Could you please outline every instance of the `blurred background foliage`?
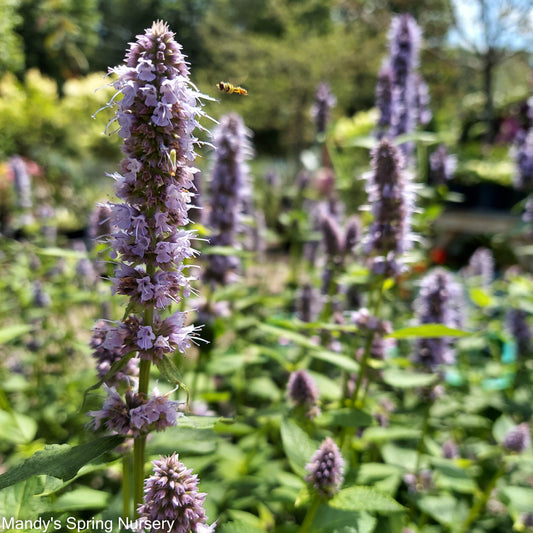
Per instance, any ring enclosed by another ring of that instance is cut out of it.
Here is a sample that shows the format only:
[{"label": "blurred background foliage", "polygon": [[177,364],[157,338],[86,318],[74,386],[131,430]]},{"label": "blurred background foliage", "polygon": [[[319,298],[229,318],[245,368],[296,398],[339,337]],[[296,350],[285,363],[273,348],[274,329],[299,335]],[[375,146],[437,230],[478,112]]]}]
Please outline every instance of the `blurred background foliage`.
[{"label": "blurred background foliage", "polygon": [[[52,197],[67,202],[79,198],[79,214],[85,218],[95,201],[94,184],[108,183],[104,170],[113,169],[120,156],[118,136],[101,135],[112,114],[106,110],[92,120],[91,116],[109,100],[112,91],[103,75],[109,67],[122,63],[125,46],[156,19],[165,19],[175,33],[190,61],[193,81],[206,93],[221,101],[208,103],[205,110],[216,119],[231,110],[237,111],[254,134],[256,175],[283,161],[286,174],[298,169],[303,152],[315,144],[315,130],[310,112],[318,83],[327,80],[337,100],[331,125],[335,133],[330,149],[338,169],[349,169],[338,181],[350,182],[368,166],[368,150],[361,154],[352,148],[359,132],[346,127],[347,121],[366,122],[374,105],[377,73],[387,52],[387,29],[394,14],[411,11],[424,33],[420,71],[429,86],[433,119],[426,129],[435,133],[460,157],[456,180],[471,184],[486,180],[508,185],[512,176],[512,163],[507,152],[512,138],[506,133],[505,124],[522,120],[524,105],[531,90],[530,53],[526,45],[500,56],[493,66],[493,80],[488,96],[481,50],[449,39],[451,34],[465,24],[454,10],[453,0],[293,0],[138,0],[134,10],[126,0],[0,0],[0,42],[3,52],[0,62],[0,161],[17,154],[36,162],[47,179]],[[220,95],[214,85],[222,80],[244,86],[249,92],[247,99]],[[490,5],[484,0],[476,0],[479,5]],[[521,0],[505,0],[511,5]]]}]

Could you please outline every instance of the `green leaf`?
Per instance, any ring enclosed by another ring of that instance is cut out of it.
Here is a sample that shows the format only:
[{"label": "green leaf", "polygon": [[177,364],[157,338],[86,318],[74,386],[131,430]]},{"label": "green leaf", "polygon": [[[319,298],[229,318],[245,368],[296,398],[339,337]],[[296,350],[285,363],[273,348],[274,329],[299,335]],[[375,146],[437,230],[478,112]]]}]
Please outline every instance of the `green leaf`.
[{"label": "green leaf", "polygon": [[62,512],[92,509],[103,509],[107,507],[112,497],[112,494],[87,487],[80,487],[76,489],[60,496],[52,505],[52,510],[56,512]]},{"label": "green leaf", "polygon": [[32,330],[34,326],[30,324],[14,324],[0,329],[0,344],[4,344],[10,342]]},{"label": "green leaf", "polygon": [[372,533],[378,520],[367,513],[334,508],[327,505],[321,505],[318,510],[312,525],[312,531],[316,532],[325,533]]},{"label": "green leaf", "polygon": [[289,419],[283,419],[281,425],[281,436],[284,451],[294,472],[303,478],[307,474],[305,467],[310,460],[312,456],[318,448],[318,445],[293,421]]},{"label": "green leaf", "polygon": [[474,304],[480,307],[486,307],[491,305],[492,301],[491,297],[483,290],[479,288],[472,288],[469,292],[470,298]]},{"label": "green leaf", "polygon": [[452,460],[434,458],[431,463],[435,466],[435,483],[440,489],[453,491],[468,494],[473,494],[476,489],[476,485],[474,481],[463,468],[461,468]]},{"label": "green leaf", "polygon": [[49,510],[50,504],[48,498],[38,497],[45,489],[47,482],[47,477],[36,476],[32,478],[8,487],[0,491],[0,516],[6,517],[9,520],[12,516],[15,520],[20,519],[35,519],[41,514]]},{"label": "green leaf", "polygon": [[365,441],[374,442],[384,442],[392,440],[410,439],[413,440],[420,438],[421,433],[420,429],[406,427],[394,426],[387,427],[373,426],[375,427],[370,427],[365,430],[362,437]]},{"label": "green leaf", "polygon": [[355,511],[363,511],[387,513],[400,512],[405,511],[404,507],[391,497],[370,487],[362,486],[354,486],[342,490],[327,503],[333,508]]},{"label": "green leaf", "polygon": [[2,430],[0,434],[0,441],[6,441],[12,444],[22,444],[31,442],[35,436],[37,429],[37,423],[31,418],[22,414],[12,412],[0,411],[0,426]]},{"label": "green leaf", "polygon": [[163,358],[159,361],[158,365],[158,369],[163,377],[170,383],[178,386],[185,391],[187,398],[187,405],[189,402],[190,389],[183,383],[181,374],[178,369],[174,362],[167,356],[163,354]]},{"label": "green leaf", "polygon": [[401,370],[394,368],[390,368],[383,371],[383,379],[386,384],[396,388],[413,388],[426,387],[436,382],[439,376],[435,373],[420,373],[410,372],[406,370]]},{"label": "green leaf", "polygon": [[449,527],[454,524],[462,524],[467,515],[466,502],[463,500],[459,500],[449,494],[443,493],[438,496],[422,496],[418,501],[418,505],[421,511],[425,512],[441,524]]},{"label": "green leaf", "polygon": [[97,439],[88,443],[73,447],[66,445],[49,445],[29,458],[22,464],[13,468],[0,476],[0,490],[4,488],[27,479],[36,475],[43,474],[67,480],[75,476],[81,467],[102,454],[114,449],[124,441],[124,436],[112,436]]},{"label": "green leaf", "polygon": [[356,428],[364,426],[368,426],[372,424],[373,420],[372,416],[362,410],[356,409],[343,408],[342,409],[333,410],[323,413],[314,420],[317,425],[330,427],[334,426],[341,427],[349,427]]},{"label": "green leaf", "polygon": [[435,338],[452,336],[453,337],[461,337],[470,335],[470,333],[462,330],[448,327],[441,324],[423,324],[423,325],[408,327],[397,330],[385,336],[388,338],[396,338],[398,339],[415,337],[420,338]]},{"label": "green leaf", "polygon": [[257,528],[248,523],[244,524],[239,522],[227,522],[217,529],[217,533],[264,533],[264,528]]},{"label": "green leaf", "polygon": [[82,259],[87,257],[87,253],[83,251],[79,251],[70,249],[54,247],[49,247],[47,248],[37,248],[35,251],[37,254],[42,256],[57,257],[72,258],[77,260]]},{"label": "green leaf", "polygon": [[308,353],[312,358],[321,360],[326,362],[348,372],[359,372],[359,365],[354,360],[347,356],[333,352],[323,350],[321,351],[312,351]]},{"label": "green leaf", "polygon": [[503,498],[503,503],[512,507],[519,512],[531,512],[531,508],[533,500],[533,488],[528,487],[508,486],[503,488],[499,491]]}]

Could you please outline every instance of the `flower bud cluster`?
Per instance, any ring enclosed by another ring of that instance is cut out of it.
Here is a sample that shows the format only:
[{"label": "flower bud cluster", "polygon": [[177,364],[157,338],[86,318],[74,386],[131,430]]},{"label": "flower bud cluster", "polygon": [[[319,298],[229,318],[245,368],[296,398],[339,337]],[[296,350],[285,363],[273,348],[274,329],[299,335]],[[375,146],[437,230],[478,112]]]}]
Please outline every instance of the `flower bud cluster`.
[{"label": "flower bud cluster", "polygon": [[310,463],[305,466],[308,473],[306,480],[318,493],[321,497],[330,498],[334,496],[339,490],[343,482],[344,476],[343,471],[344,465],[344,461],[337,445],[331,438],[327,437],[322,443],[311,459]]}]

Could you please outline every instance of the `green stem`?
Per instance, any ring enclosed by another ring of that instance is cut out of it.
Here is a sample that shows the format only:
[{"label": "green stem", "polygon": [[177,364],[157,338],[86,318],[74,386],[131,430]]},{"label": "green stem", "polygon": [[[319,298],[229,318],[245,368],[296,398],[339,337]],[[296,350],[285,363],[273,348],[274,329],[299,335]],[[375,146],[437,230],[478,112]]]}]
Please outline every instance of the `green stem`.
[{"label": "green stem", "polygon": [[126,519],[130,517],[131,491],[131,453],[125,453],[122,458],[122,469],[123,473],[122,478],[123,511],[123,518]]},{"label": "green stem", "polygon": [[478,494],[471,509],[469,514],[459,530],[459,533],[467,533],[471,530],[471,526],[479,517],[483,511],[498,480],[505,472],[505,466],[503,462],[492,479],[487,485],[484,491],[480,495]]},{"label": "green stem", "polygon": [[[356,385],[351,401],[351,407],[355,408],[358,403],[359,390],[360,391],[369,361],[372,345],[375,335],[375,331],[370,331],[369,335],[366,342],[363,355],[357,377]],[[383,299],[384,287],[384,283],[383,279],[380,283],[375,302],[372,311],[372,316],[379,317],[379,313]],[[366,388],[363,395],[359,403],[363,405],[366,394]]]},{"label": "green stem", "polygon": [[145,452],[146,436],[142,436],[134,439],[133,464],[134,492],[134,516],[138,519],[138,506],[143,503],[144,477],[144,462]]},{"label": "green stem", "polygon": [[425,410],[424,415],[422,426],[422,432],[417,448],[417,453],[415,466],[415,470],[414,472],[416,476],[418,475],[420,468],[421,459],[424,448],[424,442],[425,436],[429,428],[430,411],[431,407],[431,403],[428,403]]},{"label": "green stem", "polygon": [[[145,448],[146,442],[146,435],[134,438],[133,463],[134,495],[134,512],[136,517],[138,507],[143,501],[144,479]],[[146,398],[148,396],[148,392],[150,377],[150,370],[151,362],[148,360],[141,360],[139,368],[139,378],[138,393]],[[154,308],[145,309],[143,323],[146,325],[153,325]]]},{"label": "green stem", "polygon": [[307,533],[312,523],[321,502],[319,495],[315,495],[307,512],[301,527],[300,528],[299,533]]}]

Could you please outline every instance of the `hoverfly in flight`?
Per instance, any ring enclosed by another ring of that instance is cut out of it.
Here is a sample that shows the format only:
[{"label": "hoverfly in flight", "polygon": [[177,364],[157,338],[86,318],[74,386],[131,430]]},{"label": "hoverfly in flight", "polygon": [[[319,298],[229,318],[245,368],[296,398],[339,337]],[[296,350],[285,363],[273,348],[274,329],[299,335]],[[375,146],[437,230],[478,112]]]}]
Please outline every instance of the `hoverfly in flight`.
[{"label": "hoverfly in flight", "polygon": [[239,86],[235,86],[230,83],[221,81],[215,86],[221,91],[230,94],[235,94],[242,95],[244,96],[248,94],[246,90],[246,89],[243,88]]}]

